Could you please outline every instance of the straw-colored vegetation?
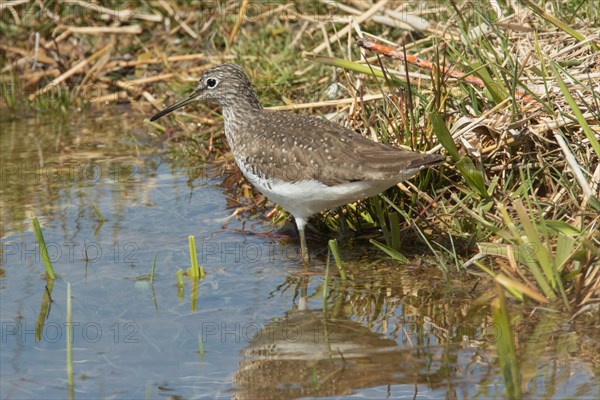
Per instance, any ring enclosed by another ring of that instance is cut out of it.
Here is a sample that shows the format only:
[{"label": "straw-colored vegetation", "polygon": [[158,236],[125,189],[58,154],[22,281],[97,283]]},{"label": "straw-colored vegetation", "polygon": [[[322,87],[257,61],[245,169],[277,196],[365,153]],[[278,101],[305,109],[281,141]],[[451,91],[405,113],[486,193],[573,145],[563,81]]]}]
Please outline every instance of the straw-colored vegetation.
[{"label": "straw-colored vegetation", "polygon": [[[464,2],[422,3],[351,1],[341,5],[327,1],[286,3],[260,2],[103,2],[101,6],[82,1],[60,2],[17,1],[2,2],[0,57],[3,110],[61,112],[84,106],[105,108],[114,103],[129,103],[141,119],[188,93],[200,73],[218,62],[235,61],[245,68],[265,106],[323,114],[376,140],[411,149],[447,154],[447,163],[377,197],[332,212],[316,222],[318,232],[337,231],[345,227],[368,236],[386,254],[401,261],[424,252],[446,272],[465,271],[489,274],[512,298],[535,304],[554,304],[578,314],[596,315],[600,299],[600,51],[600,8],[591,0],[558,1]],[[189,166],[210,160],[226,167],[226,184],[236,190],[244,212],[264,206],[265,201],[244,182],[226,150],[218,108],[203,105],[200,112],[185,109],[159,124],[146,123],[148,133],[165,139],[174,158]],[[268,214],[276,220],[285,216],[281,211]],[[382,233],[374,238],[372,227]]]}]

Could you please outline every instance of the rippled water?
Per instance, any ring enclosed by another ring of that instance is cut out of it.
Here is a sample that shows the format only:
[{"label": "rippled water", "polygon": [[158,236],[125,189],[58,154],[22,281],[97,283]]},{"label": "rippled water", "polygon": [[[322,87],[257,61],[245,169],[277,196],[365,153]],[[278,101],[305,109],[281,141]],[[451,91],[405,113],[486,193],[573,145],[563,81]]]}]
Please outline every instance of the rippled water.
[{"label": "rippled water", "polygon": [[[66,285],[70,282],[72,295],[74,396],[78,398],[236,398],[240,399],[345,396],[372,398],[503,398],[503,383],[496,359],[493,342],[501,333],[492,324],[484,285],[471,280],[445,279],[437,269],[415,265],[402,266],[372,257],[348,256],[347,268],[353,279],[344,283],[331,272],[325,303],[323,299],[325,260],[319,257],[308,271],[299,263],[297,239],[272,235],[273,225],[255,216],[242,225],[226,207],[226,195],[215,180],[189,181],[187,170],[174,167],[156,147],[147,145],[141,116],[132,116],[123,108],[104,114],[83,113],[64,119],[38,117],[1,122],[1,159],[2,251],[0,301],[2,331],[0,361],[2,399],[60,399],[68,397],[66,365]],[[551,312],[517,338],[526,353],[521,365],[531,397],[598,397],[598,360],[584,349],[597,347],[597,337],[590,330],[567,328]],[[178,290],[176,272],[189,266],[188,234],[196,236],[199,259],[207,274],[197,285],[186,277],[184,291]],[[38,216],[58,280],[47,286],[31,221]],[[156,257],[155,280],[148,280]],[[100,223],[94,207],[107,219]]]}]

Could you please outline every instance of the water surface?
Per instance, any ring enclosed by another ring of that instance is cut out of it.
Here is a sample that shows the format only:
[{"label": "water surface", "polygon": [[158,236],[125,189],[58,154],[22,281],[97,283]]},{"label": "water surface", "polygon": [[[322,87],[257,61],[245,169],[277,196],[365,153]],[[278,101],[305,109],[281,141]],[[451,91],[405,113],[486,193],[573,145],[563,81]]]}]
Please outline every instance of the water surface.
[{"label": "water surface", "polygon": [[[500,333],[490,320],[488,287],[468,277],[444,278],[437,268],[425,267],[418,260],[406,267],[380,259],[378,253],[347,254],[352,281],[343,282],[331,271],[325,303],[323,299],[325,260],[321,256],[307,272],[299,263],[297,240],[273,233],[273,226],[260,216],[244,217],[245,223],[233,217],[218,179],[190,179],[188,171],[169,162],[161,146],[149,140],[141,116],[133,116],[129,110],[117,108],[108,113],[80,112],[67,118],[45,117],[20,118],[1,122],[2,187],[0,191],[2,251],[0,301],[2,331],[0,363],[2,399],[60,399],[68,397],[66,366],[66,285],[70,282],[73,307],[73,361],[75,398],[288,398],[309,397],[420,398],[503,398],[503,385],[493,346]],[[598,398],[598,361],[584,351],[597,345],[597,337],[587,329],[577,329],[550,313],[525,329],[517,338],[529,356],[522,363],[531,398]],[[184,291],[177,289],[176,270],[189,267],[188,235],[197,237],[199,258],[207,277],[196,285],[186,277]],[[48,286],[30,220],[38,216],[58,279]],[[155,258],[157,262],[153,284],[148,280]],[[101,211],[106,220],[101,223],[93,207]]]}]

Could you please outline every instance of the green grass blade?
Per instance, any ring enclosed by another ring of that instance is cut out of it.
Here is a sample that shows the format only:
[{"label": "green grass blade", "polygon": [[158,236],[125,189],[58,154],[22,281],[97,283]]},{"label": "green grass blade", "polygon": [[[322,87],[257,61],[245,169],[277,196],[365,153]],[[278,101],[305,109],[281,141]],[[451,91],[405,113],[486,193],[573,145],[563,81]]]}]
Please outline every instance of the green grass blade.
[{"label": "green grass blade", "polygon": [[379,198],[373,198],[372,202],[379,225],[385,241],[387,244],[391,244],[391,233],[388,224],[389,222],[387,218],[386,219],[387,210],[384,210],[383,205]]},{"label": "green grass blade", "polygon": [[481,78],[484,83],[487,90],[488,97],[495,103],[493,104],[498,104],[505,100],[508,96],[508,94],[502,85],[491,76],[486,68],[476,61],[470,62],[470,66],[473,70],[473,73]]},{"label": "green grass blade", "polygon": [[577,31],[561,20],[557,18],[552,15],[546,13],[541,7],[529,0],[521,0],[523,3],[533,10],[535,14],[536,14],[555,26],[579,41],[585,40],[587,38],[585,36]]},{"label": "green grass blade", "polygon": [[189,273],[190,277],[198,278],[199,276],[199,270],[196,251],[195,240],[194,236],[190,235],[189,237],[188,235],[189,252],[191,261],[191,267]]},{"label": "green grass blade", "polygon": [[191,262],[191,266],[188,270],[188,276],[192,278],[203,279],[205,275],[203,267],[199,265],[197,258],[197,254],[195,241],[195,237],[191,234],[188,238],[189,250]]},{"label": "green grass blade", "polygon": [[[503,204],[498,203],[497,207],[504,221],[504,224],[508,227],[509,231],[503,238],[508,241],[516,244],[516,248],[514,254],[517,261],[523,264],[535,278],[537,284],[545,296],[552,299],[555,299],[555,293],[552,289],[545,275],[540,268],[537,261],[538,250],[542,243],[536,244],[535,240],[539,241],[539,237],[534,235],[534,242],[528,239],[529,237],[521,231],[510,217]],[[528,240],[525,241],[521,238],[525,235]],[[522,202],[518,201],[514,203],[520,203],[521,208],[523,208]],[[531,225],[527,216],[527,221]],[[514,207],[519,208],[518,204]],[[533,229],[527,228],[531,231]]]},{"label": "green grass blade", "polygon": [[57,278],[56,277],[48,253],[47,249],[41,228],[37,217],[33,217],[33,227],[36,238],[40,247],[40,251],[42,259],[44,263],[46,272],[48,278],[53,279]]},{"label": "green grass blade", "polygon": [[457,169],[460,171],[468,186],[482,198],[488,198],[489,196],[485,186],[484,178],[482,172],[477,169],[476,168],[471,159],[465,156],[463,157],[455,164]]},{"label": "green grass blade", "polygon": [[106,220],[103,216],[103,215],[96,205],[92,204],[92,207],[98,218],[99,222],[105,222]]},{"label": "green grass blade", "polygon": [[555,254],[555,262],[557,266],[558,271],[562,272],[566,264],[571,258],[574,254],[576,250],[579,246],[576,239],[563,234],[561,234],[558,236]]},{"label": "green grass blade", "polygon": [[[493,271],[485,266],[480,262],[475,260],[474,264],[486,273],[496,280],[498,275]],[[509,285],[510,286],[505,286],[505,288],[512,296],[520,301],[524,300],[523,299],[522,293],[517,290]],[[482,250],[484,250],[483,247]]]},{"label": "green grass blade", "polygon": [[151,273],[150,278],[150,284],[153,284],[155,273],[156,261],[157,257],[156,253],[155,253],[153,261]]},{"label": "green grass blade", "polygon": [[577,120],[589,141],[597,156],[600,157],[600,142],[596,138],[594,133],[588,124],[577,104],[571,95],[566,86],[562,78],[559,73],[558,68],[553,62],[551,66],[556,77],[557,83]]},{"label": "green grass blade", "polygon": [[384,252],[393,259],[401,262],[406,263],[410,260],[406,257],[396,250],[390,247],[376,241],[372,239],[370,239],[370,243],[371,243]]},{"label": "green grass blade", "polygon": [[391,212],[389,215],[390,224],[391,238],[391,247],[394,249],[401,249],[400,218],[400,214],[397,212]]},{"label": "green grass blade", "polygon": [[533,255],[535,257],[552,289],[556,289],[557,282],[554,270],[554,266],[548,250],[540,238],[540,234],[532,222],[523,204],[520,200],[515,200],[514,205],[528,242],[532,245]]},{"label": "green grass blade", "polygon": [[333,66],[345,69],[350,71],[367,74],[379,78],[390,78],[394,84],[402,85],[406,86],[406,82],[402,80],[394,75],[387,72],[385,73],[378,68],[377,68],[347,60],[338,58],[326,57],[319,57],[308,54],[307,58],[322,64]]},{"label": "green grass blade", "polygon": [[495,281],[513,293],[519,294],[515,297],[520,301],[523,301],[523,294],[533,299],[542,304],[546,304],[549,303],[548,299],[535,290],[535,289],[514,280],[510,278],[503,274],[499,274],[495,276]]},{"label": "green grass blade", "polygon": [[329,247],[336,263],[339,272],[342,280],[345,281],[347,278],[344,268],[336,239],[334,239],[329,241]]},{"label": "green grass blade", "polygon": [[566,236],[575,237],[579,236],[582,233],[572,225],[564,221],[558,220],[544,220],[544,224],[536,224],[536,228],[547,233],[557,234],[561,234]]},{"label": "green grass blade", "polygon": [[492,301],[492,312],[494,324],[497,330],[498,334],[496,342],[496,351],[499,359],[500,367],[505,385],[505,393],[508,399],[517,399],[521,398],[519,366],[518,364],[513,335],[508,314],[503,290],[501,286],[497,284],[498,297]]},{"label": "green grass blade", "polygon": [[458,150],[450,133],[440,113],[436,110],[431,110],[429,118],[432,125],[433,131],[437,138],[442,145],[451,156],[455,162],[459,161],[460,157]]}]

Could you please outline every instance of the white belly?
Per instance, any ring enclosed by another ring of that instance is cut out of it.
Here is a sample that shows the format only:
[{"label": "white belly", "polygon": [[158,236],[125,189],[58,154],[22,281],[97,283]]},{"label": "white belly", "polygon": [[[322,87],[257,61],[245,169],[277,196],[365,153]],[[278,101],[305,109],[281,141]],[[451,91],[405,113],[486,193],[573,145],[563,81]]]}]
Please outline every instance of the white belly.
[{"label": "white belly", "polygon": [[296,218],[306,219],[313,214],[375,195],[403,180],[400,176],[397,181],[365,181],[349,182],[334,186],[329,186],[314,180],[307,180],[290,183],[279,179],[267,180],[256,175],[243,165],[238,164],[247,180],[263,194],[272,201],[280,205]]}]

